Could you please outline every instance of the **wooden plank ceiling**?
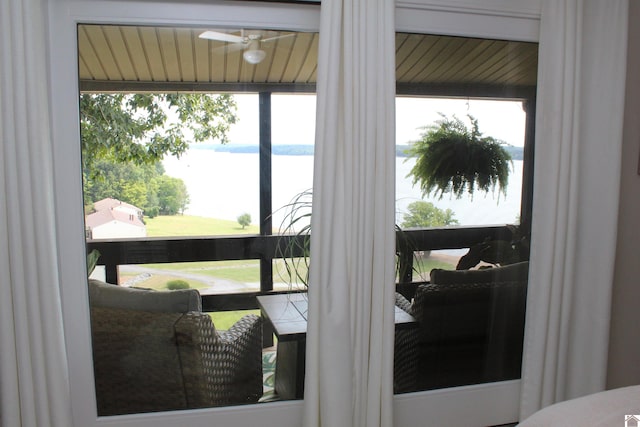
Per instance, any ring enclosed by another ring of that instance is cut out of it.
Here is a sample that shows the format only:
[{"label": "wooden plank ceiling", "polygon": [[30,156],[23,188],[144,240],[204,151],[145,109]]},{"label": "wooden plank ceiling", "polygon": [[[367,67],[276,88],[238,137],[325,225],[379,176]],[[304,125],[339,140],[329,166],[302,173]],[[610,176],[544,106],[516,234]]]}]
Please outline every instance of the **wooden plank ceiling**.
[{"label": "wooden plank ceiling", "polygon": [[[95,91],[132,90],[178,90],[182,87],[186,90],[256,90],[262,87],[275,88],[279,86],[309,88],[315,85],[317,72],[318,33],[261,32],[263,39],[291,34],[259,44],[266,53],[264,61],[254,65],[243,60],[242,45],[198,38],[204,29],[105,25],[79,25],[78,30],[79,58],[79,74],[82,90]],[[396,37],[396,77],[398,84],[417,92],[423,87],[481,86],[530,88],[535,87],[537,71],[537,44],[433,35],[398,33]],[[239,35],[240,30],[214,30]]]}]

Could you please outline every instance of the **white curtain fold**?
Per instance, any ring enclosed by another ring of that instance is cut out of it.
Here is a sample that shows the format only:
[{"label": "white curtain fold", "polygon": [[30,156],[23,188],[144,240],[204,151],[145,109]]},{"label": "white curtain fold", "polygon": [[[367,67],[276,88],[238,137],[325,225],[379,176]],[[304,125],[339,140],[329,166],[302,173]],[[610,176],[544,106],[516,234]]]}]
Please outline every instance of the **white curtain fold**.
[{"label": "white curtain fold", "polygon": [[521,419],[550,404],[601,390],[605,388],[612,284],[616,245],[626,62],[627,0],[544,0],[540,32],[534,192],[530,275],[521,403]]},{"label": "white curtain fold", "polygon": [[58,283],[53,187],[53,168],[50,123],[46,39],[46,2],[39,0],[3,0],[0,4],[0,131],[2,140],[0,146],[0,261],[1,283],[0,314],[0,425],[7,427],[20,426],[24,427],[71,426],[69,389],[62,323],[61,301]]},{"label": "white curtain fold", "polygon": [[307,341],[304,426],[319,427],[392,426],[394,305],[393,293],[395,240],[394,223],[395,177],[395,79],[394,2],[390,0],[327,0],[322,2],[318,70],[316,137],[314,175],[308,334]]}]

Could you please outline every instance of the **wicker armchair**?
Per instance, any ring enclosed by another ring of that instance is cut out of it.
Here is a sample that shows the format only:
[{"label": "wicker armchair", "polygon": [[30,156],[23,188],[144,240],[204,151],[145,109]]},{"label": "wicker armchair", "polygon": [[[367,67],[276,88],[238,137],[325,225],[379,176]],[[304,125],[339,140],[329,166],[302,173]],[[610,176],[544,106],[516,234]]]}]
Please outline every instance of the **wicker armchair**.
[{"label": "wicker armchair", "polygon": [[[393,386],[394,394],[398,394],[417,391],[418,387],[418,348],[419,328],[408,328],[400,329],[396,327],[394,338],[394,363]],[[396,306],[410,314],[410,305],[401,294],[396,293]]]},{"label": "wicker armchair", "polygon": [[412,304],[398,294],[396,303],[415,317],[419,323],[419,347],[418,388],[422,390],[507,380],[519,378],[521,369],[528,270],[528,263],[525,262],[487,270],[457,271],[433,270],[431,276],[431,283],[418,286]]},{"label": "wicker armchair", "polygon": [[[123,288],[91,281],[90,290],[94,367],[98,412],[99,416],[196,408],[257,402],[262,394],[262,319],[254,315],[245,316],[226,332],[216,331],[209,315],[199,311],[200,301],[198,291],[157,292]],[[131,308],[131,301],[137,301],[144,309],[136,310]],[[154,300],[151,306],[144,306],[144,299]]]}]

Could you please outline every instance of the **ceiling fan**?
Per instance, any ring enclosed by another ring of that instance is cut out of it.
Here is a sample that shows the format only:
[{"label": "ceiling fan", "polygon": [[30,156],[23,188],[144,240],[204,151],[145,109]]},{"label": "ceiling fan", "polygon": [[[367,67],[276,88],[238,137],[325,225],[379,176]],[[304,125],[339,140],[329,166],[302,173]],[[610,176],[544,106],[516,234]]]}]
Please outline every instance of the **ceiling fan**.
[{"label": "ceiling fan", "polygon": [[234,43],[230,46],[227,46],[227,51],[231,49],[235,50],[244,49],[243,57],[249,64],[257,64],[266,58],[266,52],[261,49],[261,44],[269,42],[278,39],[292,36],[296,33],[290,33],[264,38],[266,32],[258,31],[250,31],[240,30],[240,35],[210,30],[200,33],[199,38]]}]

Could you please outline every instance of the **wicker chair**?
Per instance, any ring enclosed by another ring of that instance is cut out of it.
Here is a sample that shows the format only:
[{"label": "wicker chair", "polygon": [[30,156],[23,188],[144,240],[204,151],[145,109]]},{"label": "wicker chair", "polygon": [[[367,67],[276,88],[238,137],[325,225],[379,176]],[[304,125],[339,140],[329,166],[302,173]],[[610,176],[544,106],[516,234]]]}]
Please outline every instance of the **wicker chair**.
[{"label": "wicker chair", "polygon": [[519,378],[521,369],[528,270],[528,263],[525,262],[486,270],[455,271],[433,270],[430,284],[418,286],[412,304],[401,296],[396,297],[397,303],[416,318],[419,323],[419,345],[418,388],[422,390],[507,380]]},{"label": "wicker chair", "polygon": [[[200,298],[196,290],[163,292],[146,291],[109,285],[91,280],[90,285],[91,317],[97,406],[99,416],[197,408],[257,402],[262,394],[262,319],[254,315],[245,316],[225,332],[216,331],[209,315],[200,311]],[[142,309],[132,309],[137,303]]]},{"label": "wicker chair", "polygon": [[[394,365],[393,384],[394,394],[413,392],[418,390],[418,348],[419,328],[410,328],[400,329],[396,328],[394,339]],[[411,314],[410,303],[400,294],[396,292],[396,306],[408,313]]]}]

